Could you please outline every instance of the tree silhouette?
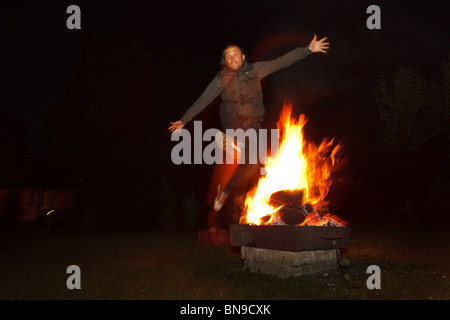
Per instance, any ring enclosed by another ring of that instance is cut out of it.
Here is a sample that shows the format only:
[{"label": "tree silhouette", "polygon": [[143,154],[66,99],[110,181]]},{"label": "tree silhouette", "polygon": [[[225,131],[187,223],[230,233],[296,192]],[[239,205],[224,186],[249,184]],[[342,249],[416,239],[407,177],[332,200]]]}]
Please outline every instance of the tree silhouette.
[{"label": "tree silhouette", "polygon": [[442,133],[450,139],[450,52],[442,65],[442,77],[437,79],[426,79],[420,76],[419,71],[401,66],[391,80],[382,74],[374,90],[374,93],[380,113],[381,126],[380,131],[380,141],[384,150],[390,152],[415,151],[421,151],[430,140]]},{"label": "tree silhouette", "polygon": [[[436,78],[423,78],[418,71],[411,68],[400,67],[391,78],[381,75],[373,91],[379,109],[380,119],[379,143],[395,169],[392,171],[395,177],[389,177],[396,183],[394,187],[398,197],[414,205],[415,211],[414,215],[433,214],[438,211],[442,215],[448,211],[448,207],[450,175],[449,167],[450,147],[450,52],[442,65],[442,74]],[[384,187],[390,187],[385,182]],[[434,196],[439,193],[439,197]]]}]

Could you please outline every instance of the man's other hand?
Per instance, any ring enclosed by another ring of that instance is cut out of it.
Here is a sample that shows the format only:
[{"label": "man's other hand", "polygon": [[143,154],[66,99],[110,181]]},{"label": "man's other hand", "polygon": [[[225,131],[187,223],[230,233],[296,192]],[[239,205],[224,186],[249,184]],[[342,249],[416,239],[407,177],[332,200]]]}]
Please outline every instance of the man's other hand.
[{"label": "man's other hand", "polygon": [[184,123],[180,120],[179,120],[175,122],[171,122],[171,126],[168,127],[168,131],[169,129],[172,133],[175,130],[182,129],[184,127]]}]

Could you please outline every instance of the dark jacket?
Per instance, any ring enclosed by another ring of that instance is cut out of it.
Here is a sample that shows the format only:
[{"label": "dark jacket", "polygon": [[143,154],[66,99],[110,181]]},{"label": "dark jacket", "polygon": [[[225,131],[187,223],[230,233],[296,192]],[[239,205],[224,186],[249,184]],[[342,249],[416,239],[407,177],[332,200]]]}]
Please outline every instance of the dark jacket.
[{"label": "dark jacket", "polygon": [[298,48],[274,60],[257,62],[252,64],[244,61],[243,65],[239,70],[235,71],[225,67],[220,71],[207,87],[203,93],[185,113],[181,119],[184,124],[191,120],[207,106],[221,93],[222,103],[220,109],[221,121],[224,129],[234,129],[241,128],[245,130],[261,123],[265,112],[263,102],[262,90],[260,80],[274,72],[289,66],[298,61],[304,58],[311,53],[308,47],[303,48]]}]

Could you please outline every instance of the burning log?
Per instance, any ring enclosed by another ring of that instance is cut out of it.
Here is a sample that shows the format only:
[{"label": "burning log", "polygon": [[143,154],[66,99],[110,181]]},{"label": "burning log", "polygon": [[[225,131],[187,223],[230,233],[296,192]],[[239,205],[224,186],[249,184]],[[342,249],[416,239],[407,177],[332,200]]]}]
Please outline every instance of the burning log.
[{"label": "burning log", "polygon": [[267,215],[263,217],[262,217],[260,221],[261,221],[261,224],[265,224],[271,219],[271,215]]},{"label": "burning log", "polygon": [[297,225],[303,222],[306,216],[303,210],[302,202],[304,193],[303,190],[282,190],[272,194],[269,199],[268,204],[275,208],[282,206],[282,207],[277,213],[279,219],[281,219],[282,223],[289,225]]},{"label": "burning log", "polygon": [[[302,223],[305,219],[305,217],[311,214],[316,210],[310,203],[302,204],[304,190],[282,190],[272,194],[268,202],[272,207],[282,207],[277,213],[278,217],[277,218],[279,224],[298,225]],[[269,220],[267,219],[263,223],[267,222]]]},{"label": "burning log", "polygon": [[302,209],[303,190],[282,190],[272,194],[269,199],[268,204],[272,206],[273,207],[278,207],[282,205],[294,208],[295,209]]},{"label": "burning log", "polygon": [[327,206],[322,203],[319,202],[314,208],[315,213],[321,218],[322,218],[328,214],[329,214],[329,212]]},{"label": "burning log", "polygon": [[290,225],[298,225],[304,221],[305,217],[302,213],[302,212],[297,209],[290,207],[286,206],[286,207],[281,208],[278,213],[278,214],[280,218],[285,224]]},{"label": "burning log", "polygon": [[310,214],[314,211],[314,207],[309,203],[306,203],[303,207],[302,205],[303,214],[304,212],[305,216]]},{"label": "burning log", "polygon": [[274,216],[268,215],[261,218],[261,224],[282,225],[297,226],[295,225],[312,226],[342,226],[346,223],[337,217],[330,214],[327,207],[326,202],[321,201],[313,205],[309,202],[302,204],[304,190],[282,190],[272,194],[268,200],[268,204],[275,208],[281,207],[275,214]]}]

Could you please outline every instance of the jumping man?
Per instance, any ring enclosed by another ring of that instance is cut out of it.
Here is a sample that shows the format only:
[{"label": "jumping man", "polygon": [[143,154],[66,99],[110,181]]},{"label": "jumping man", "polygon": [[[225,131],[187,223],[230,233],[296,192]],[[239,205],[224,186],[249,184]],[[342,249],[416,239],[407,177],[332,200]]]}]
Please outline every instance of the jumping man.
[{"label": "jumping man", "polygon": [[[202,94],[178,121],[172,122],[168,129],[172,131],[183,128],[187,122],[191,120],[205,108],[220,94],[222,101],[220,108],[220,118],[223,129],[241,129],[246,130],[252,128],[258,133],[262,123],[264,114],[263,96],[260,81],[267,76],[281,69],[288,67],[312,53],[326,53],[329,48],[329,42],[325,42],[327,37],[318,40],[315,34],[308,46],[295,49],[274,60],[249,63],[245,60],[245,55],[243,49],[237,45],[231,44],[225,47],[220,61],[222,68],[206,88]],[[219,211],[230,194],[233,188],[255,174],[259,174],[260,164],[250,164],[246,162],[239,166],[228,183],[222,191],[220,184],[214,203],[214,210]],[[240,144],[245,146],[245,141]]]}]

